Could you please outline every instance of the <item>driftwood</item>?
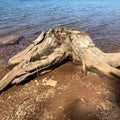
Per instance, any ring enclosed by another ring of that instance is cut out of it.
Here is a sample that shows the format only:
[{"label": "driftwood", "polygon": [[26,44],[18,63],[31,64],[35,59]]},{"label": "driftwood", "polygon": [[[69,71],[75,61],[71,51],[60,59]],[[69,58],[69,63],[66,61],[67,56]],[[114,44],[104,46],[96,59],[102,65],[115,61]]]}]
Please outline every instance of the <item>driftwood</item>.
[{"label": "driftwood", "polygon": [[31,76],[35,76],[43,74],[50,71],[53,68],[58,65],[64,60],[67,58],[70,58],[70,60],[75,61],[82,63],[83,69],[83,71],[86,71],[86,68],[95,68],[101,72],[102,73],[111,78],[114,77],[120,77],[120,70],[116,68],[120,65],[120,53],[105,53],[98,49],[92,41],[89,35],[86,33],[80,30],[76,30],[70,29],[63,27],[59,28],[51,29],[46,32],[43,31],[37,39],[27,48],[13,57],[9,60],[9,66],[13,66],[13,68],[0,82],[0,91],[4,88],[9,84],[17,84],[22,82],[28,79],[30,79]]}]

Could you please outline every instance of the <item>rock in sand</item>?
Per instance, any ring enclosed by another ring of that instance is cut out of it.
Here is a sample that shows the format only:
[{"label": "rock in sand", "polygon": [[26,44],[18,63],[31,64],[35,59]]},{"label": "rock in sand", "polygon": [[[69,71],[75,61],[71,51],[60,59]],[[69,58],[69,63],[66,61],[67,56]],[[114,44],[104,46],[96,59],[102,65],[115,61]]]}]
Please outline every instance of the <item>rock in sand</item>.
[{"label": "rock in sand", "polygon": [[17,43],[22,37],[23,36],[17,35],[10,35],[12,36],[8,36],[0,38],[0,45],[12,45]]}]

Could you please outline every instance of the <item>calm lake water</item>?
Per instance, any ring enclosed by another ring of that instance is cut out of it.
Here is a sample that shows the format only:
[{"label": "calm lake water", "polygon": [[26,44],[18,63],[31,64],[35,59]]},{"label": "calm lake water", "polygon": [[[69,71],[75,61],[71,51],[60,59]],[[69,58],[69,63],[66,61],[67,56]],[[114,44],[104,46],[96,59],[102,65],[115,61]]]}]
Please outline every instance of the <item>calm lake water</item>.
[{"label": "calm lake water", "polygon": [[50,28],[57,27],[62,25],[72,28],[80,28],[85,31],[89,33],[92,38],[100,48],[102,48],[106,51],[115,47],[113,46],[116,46],[117,51],[119,51],[120,43],[120,1],[118,0],[2,0],[0,3],[0,37],[8,36],[9,35],[14,34],[18,35],[18,34],[22,35],[26,37],[33,35],[38,32],[42,30],[46,30]]}]

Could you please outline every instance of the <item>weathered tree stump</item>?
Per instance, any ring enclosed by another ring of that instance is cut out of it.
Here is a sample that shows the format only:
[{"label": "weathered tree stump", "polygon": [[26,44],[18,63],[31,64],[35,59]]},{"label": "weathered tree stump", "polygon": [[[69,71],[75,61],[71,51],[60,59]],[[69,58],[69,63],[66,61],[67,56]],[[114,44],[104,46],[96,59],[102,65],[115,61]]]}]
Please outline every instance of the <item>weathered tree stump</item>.
[{"label": "weathered tree stump", "polygon": [[92,41],[89,35],[86,33],[80,30],[76,30],[70,29],[63,27],[62,27],[60,28],[51,29],[45,32],[43,31],[37,39],[27,48],[10,59],[8,65],[13,67],[13,68],[0,82],[0,91],[4,88],[9,84],[17,84],[28,79],[30,79],[30,77],[34,75],[35,76],[40,75],[46,72],[48,72],[54,67],[59,64],[64,60],[67,58],[71,58],[73,60],[71,61],[76,61],[83,64],[83,71],[86,71],[86,68],[95,68],[101,72],[102,73],[111,78],[111,77],[115,77],[119,78],[120,76],[120,70],[116,68],[120,65],[120,53],[105,53],[98,49]]}]

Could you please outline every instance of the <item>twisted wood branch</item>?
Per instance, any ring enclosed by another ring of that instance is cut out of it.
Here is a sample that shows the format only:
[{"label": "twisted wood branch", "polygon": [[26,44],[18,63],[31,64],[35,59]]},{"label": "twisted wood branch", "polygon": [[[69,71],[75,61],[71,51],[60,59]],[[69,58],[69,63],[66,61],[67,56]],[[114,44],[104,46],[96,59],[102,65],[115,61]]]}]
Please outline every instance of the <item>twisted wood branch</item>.
[{"label": "twisted wood branch", "polygon": [[0,81],[0,90],[4,89],[9,83],[14,84],[19,83],[34,75],[40,74],[44,71],[48,72],[52,67],[59,64],[65,59],[68,57],[72,58],[72,61],[77,61],[83,64],[83,71],[86,71],[87,68],[95,68],[107,76],[111,78],[111,77],[115,77],[119,78],[120,76],[120,70],[116,68],[116,67],[120,66],[120,53],[105,53],[98,49],[93,42],[88,34],[80,30],[76,30],[70,29],[63,27],[59,28],[51,29],[47,31],[43,31],[37,39],[27,48],[13,57],[9,60],[8,64],[14,68],[1,80]]}]

